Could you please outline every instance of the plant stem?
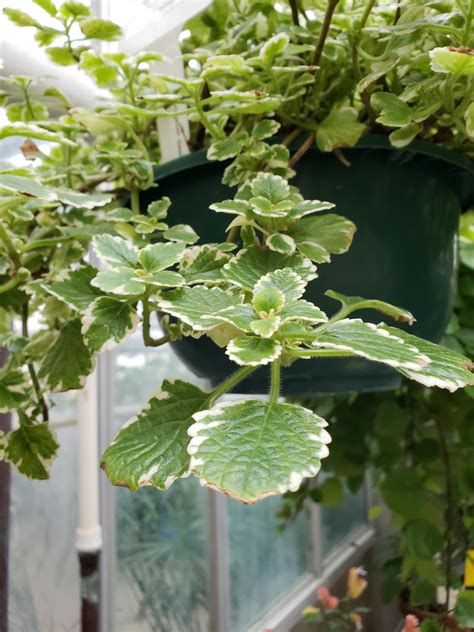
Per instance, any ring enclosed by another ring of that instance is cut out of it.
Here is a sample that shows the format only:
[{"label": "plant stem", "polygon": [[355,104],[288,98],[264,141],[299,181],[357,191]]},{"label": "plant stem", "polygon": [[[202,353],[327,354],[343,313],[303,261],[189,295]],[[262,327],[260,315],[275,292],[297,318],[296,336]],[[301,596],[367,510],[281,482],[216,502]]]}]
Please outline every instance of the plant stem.
[{"label": "plant stem", "polygon": [[369,0],[354,38],[352,45],[352,61],[353,71],[357,81],[361,81],[362,76],[359,65],[359,59],[358,48],[363,30],[365,27],[370,14],[376,3],[376,0]]},{"label": "plant stem", "polygon": [[287,147],[300,135],[304,132],[303,131],[302,129],[298,127],[297,127],[289,133],[283,140],[281,144]]},{"label": "plant stem", "polygon": [[353,353],[344,351],[336,350],[317,350],[301,349],[287,352],[287,355],[297,358],[306,358],[329,357],[352,357],[355,355]]},{"label": "plant stem", "polygon": [[148,296],[142,301],[143,307],[143,326],[142,331],[143,335],[143,339],[145,346],[150,347],[158,347],[163,345],[169,342],[171,338],[169,334],[164,334],[160,339],[155,339],[151,336],[150,329],[150,309],[148,300]]},{"label": "plant stem", "polygon": [[271,368],[271,388],[269,398],[269,404],[271,405],[277,402],[280,394],[281,374],[281,365],[280,360],[277,360],[272,363]]},{"label": "plant stem", "polygon": [[291,10],[293,23],[294,25],[299,26],[299,15],[298,0],[289,0],[289,2]]},{"label": "plant stem", "polygon": [[313,130],[309,135],[305,141],[291,158],[289,162],[289,167],[293,167],[305,154],[312,146],[314,142],[315,138],[315,133]]},{"label": "plant stem", "polygon": [[131,192],[131,209],[134,214],[140,214],[140,194],[138,189],[132,189]]},{"label": "plant stem", "polygon": [[330,27],[333,15],[339,0],[328,0],[328,3],[325,14],[318,42],[313,56],[312,63],[313,66],[317,66],[320,60],[321,56],[325,43]]},{"label": "plant stem", "polygon": [[450,581],[453,548],[452,535],[453,527],[452,520],[454,507],[453,498],[452,477],[450,455],[445,435],[442,427],[435,415],[435,422],[441,449],[442,460],[444,468],[446,501],[446,510],[444,515],[445,519],[445,541],[446,545],[445,554],[445,588],[446,592],[445,605],[446,615],[449,611]]},{"label": "plant stem", "polygon": [[16,249],[4,225],[0,221],[0,241],[2,241],[7,251],[7,253],[12,263],[15,270],[18,270],[21,266],[21,260],[20,255]]},{"label": "plant stem", "polygon": [[[36,396],[42,412],[43,421],[47,423],[49,422],[49,414],[48,407],[41,391],[41,389],[34,365],[33,363],[28,363],[27,367],[32,381]],[[28,303],[25,303],[22,308],[22,335],[27,338],[29,336],[28,329],[28,320],[29,314]]]},{"label": "plant stem", "polygon": [[237,385],[237,384],[251,373],[255,371],[257,367],[251,366],[244,366],[233,374],[226,380],[222,384],[217,387],[210,393],[205,405],[208,406],[212,406],[215,402],[219,398]]},{"label": "plant stem", "polygon": [[197,112],[202,123],[213,139],[214,140],[222,140],[225,136],[209,119],[206,114],[201,104],[196,98],[195,100],[195,104]]}]

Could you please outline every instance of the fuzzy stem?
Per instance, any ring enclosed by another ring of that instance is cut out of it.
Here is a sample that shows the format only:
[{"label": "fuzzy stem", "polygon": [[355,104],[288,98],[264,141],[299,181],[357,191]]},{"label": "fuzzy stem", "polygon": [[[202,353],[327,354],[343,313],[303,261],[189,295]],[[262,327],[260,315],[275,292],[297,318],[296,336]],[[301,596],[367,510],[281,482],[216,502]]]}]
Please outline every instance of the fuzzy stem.
[{"label": "fuzzy stem", "polygon": [[314,142],[315,138],[315,133],[313,130],[309,135],[303,144],[299,148],[289,161],[289,166],[292,167],[301,159],[312,146]]},{"label": "fuzzy stem", "polygon": [[237,384],[251,373],[255,371],[257,367],[251,366],[244,366],[233,374],[226,380],[220,385],[213,390],[206,401],[206,406],[212,406],[215,402],[219,398],[237,385]]},{"label": "fuzzy stem", "polygon": [[294,25],[299,26],[299,17],[298,0],[289,0],[289,2],[291,10],[293,23]]},{"label": "fuzzy stem", "polygon": [[321,56],[330,27],[333,15],[339,0],[328,0],[328,4],[326,10],[323,22],[321,29],[320,36],[313,56],[312,63],[313,66],[317,66],[320,60]]},{"label": "fuzzy stem", "polygon": [[279,360],[277,360],[272,363],[271,368],[271,388],[269,398],[269,405],[273,404],[277,402],[280,394],[281,374],[281,364]]}]

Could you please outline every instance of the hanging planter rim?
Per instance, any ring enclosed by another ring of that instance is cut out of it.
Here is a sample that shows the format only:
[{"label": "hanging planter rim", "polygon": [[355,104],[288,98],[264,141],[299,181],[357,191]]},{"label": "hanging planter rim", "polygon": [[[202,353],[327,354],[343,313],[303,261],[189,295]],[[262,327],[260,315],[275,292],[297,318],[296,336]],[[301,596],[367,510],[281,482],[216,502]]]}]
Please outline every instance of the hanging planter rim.
[{"label": "hanging planter rim", "polygon": [[[343,148],[343,150],[366,149],[377,149],[388,150],[394,153],[412,153],[438,159],[470,173],[474,176],[474,161],[460,153],[428,141],[416,139],[404,148],[396,148],[392,146],[388,137],[380,134],[367,134],[360,139],[357,144],[351,147]],[[207,158],[207,149],[200,149],[162,164],[155,168],[155,179],[158,180],[185,170],[211,162]],[[326,153],[321,151],[316,147],[311,147],[310,152]]]}]

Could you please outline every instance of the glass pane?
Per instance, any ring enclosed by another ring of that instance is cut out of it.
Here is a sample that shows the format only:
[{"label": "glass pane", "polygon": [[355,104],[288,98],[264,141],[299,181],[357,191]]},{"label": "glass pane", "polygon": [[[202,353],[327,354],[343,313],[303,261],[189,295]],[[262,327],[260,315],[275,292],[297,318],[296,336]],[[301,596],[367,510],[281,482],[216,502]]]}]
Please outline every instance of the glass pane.
[{"label": "glass pane", "polygon": [[250,506],[229,500],[228,507],[231,610],[231,632],[244,631],[270,608],[277,599],[290,590],[301,579],[307,574],[308,562],[308,521],[306,513],[302,512],[294,522],[282,532],[277,529],[281,522],[276,516],[282,500],[274,497],[265,499],[254,505]]},{"label": "glass pane", "polygon": [[364,491],[361,489],[354,495],[347,490],[343,501],[338,507],[321,507],[321,514],[322,536],[322,545],[323,557],[326,558],[331,554],[352,535],[359,531],[366,522],[367,519],[365,507]]},{"label": "glass pane", "polygon": [[80,602],[79,570],[75,546],[77,462],[76,458],[77,442],[77,428],[73,426],[64,426],[56,429],[60,449],[51,471],[51,481],[32,481],[12,470],[11,491],[11,521],[9,563],[9,628],[13,631],[40,631],[75,632],[80,630]]},{"label": "glass pane", "polygon": [[[117,556],[114,595],[116,631],[125,632],[160,631],[175,632],[208,632],[208,611],[207,493],[192,479],[176,481],[170,489],[164,492],[149,488],[133,493],[125,489],[116,489],[116,536]],[[185,368],[167,345],[158,349],[145,349],[138,336],[132,336],[113,356],[112,391],[114,432],[142,406],[166,377],[198,382]]]}]

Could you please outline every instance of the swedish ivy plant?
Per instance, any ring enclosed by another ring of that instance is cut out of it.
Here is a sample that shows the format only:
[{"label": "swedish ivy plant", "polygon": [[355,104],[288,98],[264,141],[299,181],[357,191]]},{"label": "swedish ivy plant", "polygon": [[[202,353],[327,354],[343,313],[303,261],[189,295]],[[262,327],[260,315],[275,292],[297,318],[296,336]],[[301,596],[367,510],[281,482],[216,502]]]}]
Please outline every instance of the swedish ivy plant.
[{"label": "swedish ivy plant", "polygon": [[[224,15],[229,35],[203,52],[198,50],[186,79],[155,73],[151,65],[160,55],[91,52],[89,39],[114,39],[121,34],[117,26],[91,16],[88,8],[78,2],[55,3],[35,0],[45,13],[45,24],[29,20],[21,11],[7,10],[8,16],[20,26],[34,27],[38,41],[57,63],[77,64],[111,95],[95,110],[72,108],[61,98],[64,114],[50,119],[47,107],[31,107],[31,82],[14,78],[15,90],[7,94],[10,121],[3,134],[30,138],[23,152],[34,160],[29,168],[5,168],[0,175],[1,302],[4,318],[1,343],[11,351],[0,377],[0,409],[17,411],[20,426],[2,438],[2,456],[29,477],[45,478],[58,446],[48,424],[49,394],[82,388],[99,352],[115,347],[139,326],[145,345],[157,347],[183,337],[210,337],[236,365],[236,372],[209,393],[187,382],[166,380],[141,411],[123,428],[103,455],[102,465],[112,483],[134,489],[150,485],[164,490],[177,478],[194,474],[206,485],[250,504],[272,494],[298,489],[303,478],[316,475],[330,443],[325,420],[308,407],[281,401],[280,372],[296,361],[357,355],[392,367],[414,381],[454,391],[473,382],[468,359],[456,351],[420,339],[395,326],[367,324],[354,314],[369,307],[406,324],[415,319],[408,311],[376,299],[345,296],[332,289],[327,292],[341,307],[331,318],[304,297],[307,283],[317,278],[319,265],[330,264],[332,256],[346,253],[356,232],[353,223],[332,211],[333,203],[305,198],[290,181],[303,147],[290,158],[289,139],[277,140],[275,135],[290,128],[293,139],[310,119],[318,125],[320,145],[325,151],[354,143],[366,127],[362,93],[350,105],[335,83],[342,106],[312,113],[306,107],[332,85],[331,69],[337,49],[329,34],[364,57],[370,10],[350,9],[351,27],[343,28],[343,12],[330,27],[337,2],[310,14],[294,3],[277,16],[272,3],[262,3],[262,13],[242,2]],[[177,114],[190,116],[195,129],[189,145],[205,143],[210,160],[230,160],[222,179],[236,191],[228,200],[216,200],[209,211],[231,215],[222,243],[203,243],[190,225],[173,225],[171,201],[163,197],[142,209],[140,191],[153,187],[153,167],[161,158],[155,120]],[[221,398],[257,368],[267,365],[272,376],[268,398],[221,402]],[[391,42],[390,8],[369,3],[378,31]],[[459,145],[470,147],[467,135],[456,128],[453,137]],[[150,320],[159,316],[164,335],[155,338]],[[464,73],[448,74],[455,86],[471,81]],[[250,24],[245,48],[239,32],[247,20]],[[318,72],[327,72],[327,84],[314,81]],[[53,41],[61,43],[67,54],[54,53]],[[407,75],[399,70],[400,94]],[[427,61],[422,71],[437,77]],[[50,151],[35,141],[52,143]],[[469,21],[461,10],[459,22]]]}]

